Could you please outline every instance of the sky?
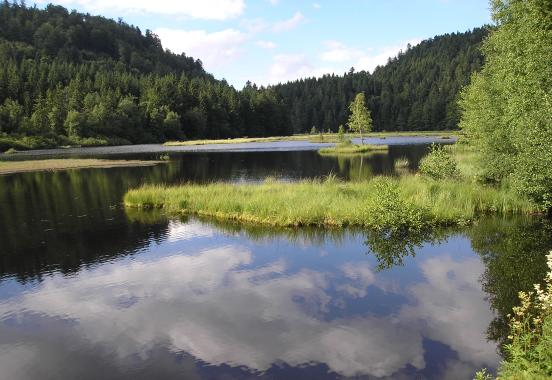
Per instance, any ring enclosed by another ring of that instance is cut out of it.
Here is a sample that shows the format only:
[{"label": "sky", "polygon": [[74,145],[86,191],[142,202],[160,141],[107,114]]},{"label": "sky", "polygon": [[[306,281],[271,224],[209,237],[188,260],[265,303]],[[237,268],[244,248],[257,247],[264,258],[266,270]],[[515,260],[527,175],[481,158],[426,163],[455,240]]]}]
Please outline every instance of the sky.
[{"label": "sky", "polygon": [[150,29],[160,37],[164,47],[202,60],[205,69],[219,79],[225,79],[239,90],[249,80],[260,85],[274,84],[304,77],[319,76],[329,73],[341,74],[354,67],[356,71],[365,70],[371,71],[378,65],[383,65],[409,43],[414,45],[425,39],[441,34],[468,30],[491,22],[488,0],[154,0],[37,0],[39,6],[51,2],[73,9],[116,19],[120,17],[129,24],[137,26],[143,31]]}]

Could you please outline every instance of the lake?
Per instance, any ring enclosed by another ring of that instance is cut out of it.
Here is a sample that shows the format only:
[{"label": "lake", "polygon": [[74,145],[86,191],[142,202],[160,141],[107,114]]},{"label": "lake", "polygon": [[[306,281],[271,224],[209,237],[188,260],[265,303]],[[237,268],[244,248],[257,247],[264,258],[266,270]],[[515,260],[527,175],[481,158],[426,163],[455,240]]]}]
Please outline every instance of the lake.
[{"label": "lake", "polygon": [[155,159],[161,153],[170,155],[171,161],[153,167],[94,169],[14,174],[0,177],[0,360],[1,378],[86,379],[137,378],[232,379],[373,379],[471,379],[476,370],[485,367],[494,370],[501,359],[499,347],[507,335],[505,316],[516,303],[517,292],[543,279],[546,269],[544,256],[552,247],[552,225],[541,218],[485,218],[468,228],[435,230],[421,235],[392,235],[359,230],[272,229],[193,218],[169,218],[159,212],[123,209],[121,202],[126,190],[144,183],[205,183],[213,181],[258,182],[270,177],[286,181],[335,175],[345,180],[365,179],[378,174],[395,174],[394,161],[407,156],[412,171],[426,152],[430,141],[401,138],[381,142],[390,145],[389,152],[349,157],[322,157],[314,150],[322,145],[299,142],[180,147],[144,146],[42,151],[15,157],[33,158],[79,156]]}]

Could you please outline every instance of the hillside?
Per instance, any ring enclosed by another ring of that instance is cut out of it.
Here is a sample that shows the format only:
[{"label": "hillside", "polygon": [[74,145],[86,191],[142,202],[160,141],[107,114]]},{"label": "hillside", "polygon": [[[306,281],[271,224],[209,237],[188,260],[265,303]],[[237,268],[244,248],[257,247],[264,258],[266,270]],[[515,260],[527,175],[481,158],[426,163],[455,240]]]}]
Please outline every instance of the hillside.
[{"label": "hillside", "polygon": [[365,92],[376,130],[413,130],[454,129],[458,122],[457,96],[460,88],[467,83],[472,72],[480,68],[482,61],[478,47],[487,32],[483,29],[435,37],[407,50],[373,73],[352,71],[342,76],[329,75],[318,79],[311,78],[265,88],[249,85],[240,91],[206,73],[200,60],[182,54],[178,55],[164,49],[157,35],[122,22],[69,10],[59,6],[50,5],[43,9],[3,1],[0,5],[0,152],[9,148],[28,149],[60,145],[94,145],[161,142],[169,140],[285,135],[310,131],[312,127],[335,130],[346,122],[349,102],[357,92]]},{"label": "hillside", "polygon": [[371,74],[364,71],[354,73],[354,69],[342,76],[328,75],[321,78],[304,79],[272,87],[284,100],[289,111],[294,133],[309,132],[314,125],[317,129],[336,131],[339,124],[345,124],[348,116],[348,105],[356,93],[364,92],[374,120],[374,128],[379,131],[408,130],[440,130],[457,128],[459,117],[457,103],[459,90],[468,83],[472,73],[481,68],[483,61],[479,48],[480,44],[488,32],[486,28],[477,28],[469,32],[448,34],[426,40],[389,60],[385,66],[379,67]]},{"label": "hillside", "polygon": [[157,142],[173,139],[234,137],[243,135],[260,136],[290,133],[282,104],[271,91],[253,89],[239,92],[225,82],[216,80],[204,71],[200,60],[164,50],[158,37],[148,30],[143,34],[138,28],[101,17],[69,11],[62,7],[50,5],[43,9],[3,1],[0,5],[0,152],[14,146],[17,150],[69,144],[92,145]]}]

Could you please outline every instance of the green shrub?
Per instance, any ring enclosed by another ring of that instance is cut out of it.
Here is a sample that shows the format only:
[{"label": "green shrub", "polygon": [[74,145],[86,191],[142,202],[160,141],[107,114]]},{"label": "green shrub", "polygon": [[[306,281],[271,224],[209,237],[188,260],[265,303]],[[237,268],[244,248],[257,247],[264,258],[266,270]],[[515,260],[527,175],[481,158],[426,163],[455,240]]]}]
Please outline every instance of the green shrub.
[{"label": "green shrub", "polygon": [[[552,378],[552,250],[547,257],[548,271],[542,288],[540,284],[534,284],[535,290],[530,292],[519,292],[520,305],[513,308],[513,313],[509,315],[510,343],[505,345],[507,358],[500,366],[497,379],[508,380],[535,380]],[[475,380],[488,380],[493,379],[483,370],[476,374]]]},{"label": "green shrub", "polygon": [[405,228],[413,230],[417,230],[427,226],[428,222],[431,218],[428,211],[423,207],[416,205],[411,201],[407,201],[402,197],[397,183],[385,177],[377,177],[372,182],[374,194],[369,200],[366,205],[365,213],[371,216],[372,229],[387,229],[391,231],[396,231]]},{"label": "green shrub", "polygon": [[459,178],[460,173],[456,161],[450,152],[442,146],[434,144],[432,144],[430,153],[421,160],[419,169],[422,174],[435,179]]},{"label": "green shrub", "polygon": [[346,138],[345,137],[345,131],[343,125],[339,125],[338,132],[338,141],[341,143],[345,142]]}]

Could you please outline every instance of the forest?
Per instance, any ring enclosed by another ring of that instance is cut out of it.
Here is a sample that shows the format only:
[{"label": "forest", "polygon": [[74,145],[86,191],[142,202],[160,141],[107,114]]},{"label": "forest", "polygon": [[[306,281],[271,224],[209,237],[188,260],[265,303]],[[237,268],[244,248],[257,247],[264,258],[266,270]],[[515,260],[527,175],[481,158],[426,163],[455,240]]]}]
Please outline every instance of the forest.
[{"label": "forest", "polygon": [[4,1],[0,6],[0,152],[9,149],[32,149],[52,146],[145,143],[208,138],[279,136],[308,132],[313,129],[337,131],[339,125],[346,123],[348,103],[356,93],[364,92],[374,120],[374,131],[456,129],[460,115],[456,103],[460,89],[483,64],[479,46],[487,32],[485,28],[436,37],[406,50],[372,73],[352,69],[342,76],[330,75],[266,87],[249,83],[239,91],[223,80],[218,80],[204,70],[200,60],[164,49],[159,38],[148,29],[144,32],[120,19],[116,21],[68,10],[61,6],[49,5],[44,9]]},{"label": "forest", "polygon": [[357,93],[364,92],[373,118],[375,131],[431,130],[450,130],[457,129],[460,112],[457,104],[459,91],[469,83],[471,74],[480,70],[483,63],[480,46],[488,31],[486,27],[462,33],[447,34],[426,40],[414,47],[408,46],[406,51],[389,60],[385,66],[377,67],[372,74],[365,71],[355,72],[354,68],[342,76],[328,75],[321,78],[302,79],[272,87],[283,100],[290,115],[294,133],[308,132],[314,125],[317,129],[337,131],[339,124],[345,125],[348,117],[348,105]]}]

